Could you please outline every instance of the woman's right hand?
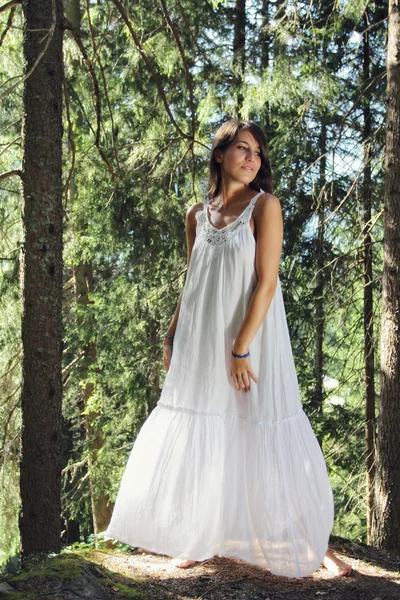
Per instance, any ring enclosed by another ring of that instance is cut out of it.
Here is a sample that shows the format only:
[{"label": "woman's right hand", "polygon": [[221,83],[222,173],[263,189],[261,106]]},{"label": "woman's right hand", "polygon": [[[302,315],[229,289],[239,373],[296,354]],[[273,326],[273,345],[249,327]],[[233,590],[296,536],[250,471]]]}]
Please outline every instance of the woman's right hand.
[{"label": "woman's right hand", "polygon": [[168,372],[170,366],[172,355],[172,349],[173,351],[172,345],[168,340],[164,340],[163,345],[163,361],[165,370]]}]

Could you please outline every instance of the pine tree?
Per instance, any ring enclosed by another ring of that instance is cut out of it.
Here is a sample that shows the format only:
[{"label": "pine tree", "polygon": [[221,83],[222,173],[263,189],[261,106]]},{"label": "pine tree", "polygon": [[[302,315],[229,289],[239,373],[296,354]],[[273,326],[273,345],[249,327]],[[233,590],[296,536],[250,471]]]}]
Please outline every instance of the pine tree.
[{"label": "pine tree", "polygon": [[60,547],[61,471],[61,407],[62,391],[61,368],[62,344],[62,284],[63,272],[62,249],[62,93],[63,73],[62,50],[62,1],[31,0],[23,4],[24,16],[24,52],[26,63],[24,90],[24,114],[22,135],[24,150],[23,191],[24,204],[23,211],[24,241],[21,252],[23,375],[21,398],[22,410],[22,454],[20,472],[20,483],[22,506],[20,521],[22,552],[24,556],[40,552],[58,551]]},{"label": "pine tree", "polygon": [[399,436],[400,408],[399,398],[400,380],[400,217],[400,66],[399,62],[400,50],[400,8],[397,0],[389,0],[387,60],[387,107],[386,130],[385,168],[384,254],[381,341],[381,355],[380,408],[378,420],[378,428],[376,462],[375,508],[371,538],[373,543],[388,550],[400,552],[400,440]]}]

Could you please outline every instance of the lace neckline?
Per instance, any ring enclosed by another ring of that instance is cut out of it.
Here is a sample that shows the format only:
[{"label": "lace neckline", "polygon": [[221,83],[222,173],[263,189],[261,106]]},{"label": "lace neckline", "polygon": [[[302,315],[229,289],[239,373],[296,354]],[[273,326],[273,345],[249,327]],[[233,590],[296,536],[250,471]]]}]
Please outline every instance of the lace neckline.
[{"label": "lace neckline", "polygon": [[241,219],[252,204],[258,197],[263,192],[261,191],[254,196],[250,199],[248,204],[236,219],[230,223],[221,228],[218,228],[213,225],[210,219],[208,208],[209,206],[209,199],[205,204],[205,215],[207,223],[212,229],[218,232],[226,230],[232,226]]}]

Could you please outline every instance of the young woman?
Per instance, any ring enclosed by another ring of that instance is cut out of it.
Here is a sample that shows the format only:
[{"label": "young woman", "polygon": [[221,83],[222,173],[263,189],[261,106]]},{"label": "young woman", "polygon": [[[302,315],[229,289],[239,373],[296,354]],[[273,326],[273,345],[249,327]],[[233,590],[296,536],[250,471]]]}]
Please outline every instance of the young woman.
[{"label": "young woman", "polygon": [[176,565],[183,567],[217,556],[233,556],[267,568],[274,574],[295,577],[310,576],[322,563],[337,574],[346,576],[352,569],[326,548],[333,523],[333,499],[324,459],[301,403],[278,274],[283,235],[282,216],[279,200],[272,193],[271,173],[263,132],[256,123],[228,120],[216,132],[211,154],[209,199],[189,207],[186,218],[188,269],[185,285],[163,344],[164,363],[167,373],[158,404],[144,424],[135,442],[124,473],[107,536],[147,550],[175,557]]}]

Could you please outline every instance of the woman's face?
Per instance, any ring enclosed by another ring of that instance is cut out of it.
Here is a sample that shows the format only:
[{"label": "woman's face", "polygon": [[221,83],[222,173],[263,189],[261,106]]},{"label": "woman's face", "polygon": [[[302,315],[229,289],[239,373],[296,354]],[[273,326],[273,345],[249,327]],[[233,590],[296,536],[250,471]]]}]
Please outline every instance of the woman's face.
[{"label": "woman's face", "polygon": [[248,185],[254,180],[261,166],[261,154],[259,146],[256,140],[250,132],[245,130],[242,130],[238,132],[234,141],[225,151],[215,150],[215,160],[220,163],[221,169],[221,176],[223,181],[230,179]]}]

